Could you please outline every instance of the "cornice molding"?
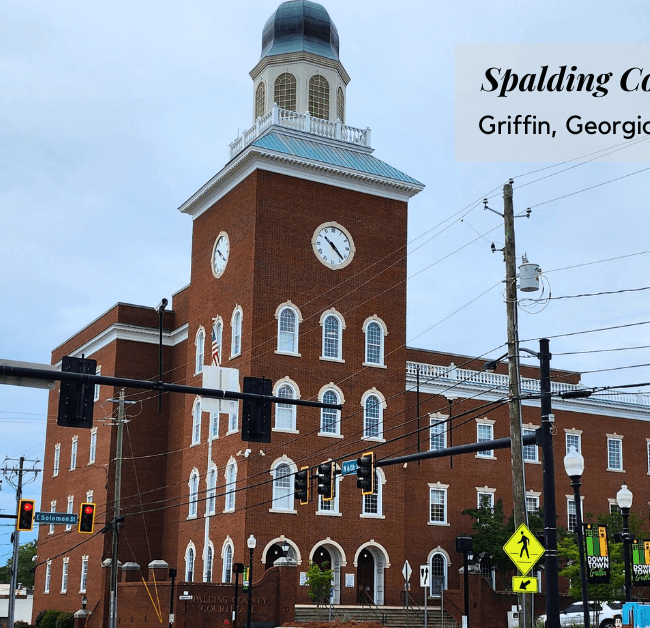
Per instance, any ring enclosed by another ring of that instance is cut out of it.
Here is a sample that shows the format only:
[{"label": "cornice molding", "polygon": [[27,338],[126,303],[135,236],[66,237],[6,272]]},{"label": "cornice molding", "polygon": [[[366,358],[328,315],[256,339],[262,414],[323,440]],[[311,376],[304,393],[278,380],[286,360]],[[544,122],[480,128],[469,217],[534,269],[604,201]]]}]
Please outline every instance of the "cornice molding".
[{"label": "cornice molding", "polygon": [[263,57],[249,73],[249,74],[254,81],[267,67],[276,65],[285,65],[289,63],[308,62],[335,70],[339,75],[346,87],[351,79],[341,62],[307,52],[293,52],[270,56]]},{"label": "cornice molding", "polygon": [[177,209],[195,219],[203,213],[240,183],[256,169],[264,170],[352,190],[405,202],[423,189],[424,185],[417,185],[339,167],[266,149],[251,145],[241,153]]}]

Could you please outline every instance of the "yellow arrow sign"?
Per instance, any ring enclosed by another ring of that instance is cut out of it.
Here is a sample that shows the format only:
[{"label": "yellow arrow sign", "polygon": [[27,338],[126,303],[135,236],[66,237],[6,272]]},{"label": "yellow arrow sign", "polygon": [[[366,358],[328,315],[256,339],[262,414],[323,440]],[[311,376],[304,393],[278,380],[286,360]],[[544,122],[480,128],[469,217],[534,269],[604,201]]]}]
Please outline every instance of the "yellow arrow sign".
[{"label": "yellow arrow sign", "polygon": [[513,576],[513,586],[512,588],[513,592],[522,593],[534,593],[538,592],[538,582],[537,578],[528,576]]},{"label": "yellow arrow sign", "polygon": [[521,524],[514,534],[506,543],[503,548],[506,553],[523,575],[528,574],[534,565],[544,553],[544,548],[530,531],[525,524]]}]

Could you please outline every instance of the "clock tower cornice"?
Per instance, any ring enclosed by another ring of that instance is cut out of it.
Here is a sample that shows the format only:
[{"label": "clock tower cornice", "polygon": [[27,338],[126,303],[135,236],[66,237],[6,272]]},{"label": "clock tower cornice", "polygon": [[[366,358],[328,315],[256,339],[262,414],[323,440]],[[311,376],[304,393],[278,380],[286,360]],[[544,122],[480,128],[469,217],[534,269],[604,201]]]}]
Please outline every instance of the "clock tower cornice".
[{"label": "clock tower cornice", "polygon": [[307,62],[334,70],[337,72],[341,80],[347,86],[351,79],[347,72],[340,61],[328,59],[317,55],[306,52],[295,52],[267,57],[263,57],[249,73],[254,82],[267,67],[276,66],[287,66],[302,62]]}]

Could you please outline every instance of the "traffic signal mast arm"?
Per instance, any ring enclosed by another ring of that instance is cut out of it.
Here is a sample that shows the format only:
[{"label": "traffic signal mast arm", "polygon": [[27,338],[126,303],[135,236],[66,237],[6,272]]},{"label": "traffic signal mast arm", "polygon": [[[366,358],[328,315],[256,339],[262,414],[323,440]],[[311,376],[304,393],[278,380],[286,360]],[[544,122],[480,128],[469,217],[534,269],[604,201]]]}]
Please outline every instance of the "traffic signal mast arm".
[{"label": "traffic signal mast arm", "polygon": [[55,371],[43,369],[37,369],[0,364],[0,378],[6,377],[35,379],[57,381],[69,381],[79,384],[106,385],[118,387],[198,395],[209,398],[247,400],[262,400],[268,402],[290,405],[342,410],[343,406],[339,404],[330,404],[314,401],[303,400],[241,392],[228,391],[180,385],[155,381],[140,380],[79,373]]}]

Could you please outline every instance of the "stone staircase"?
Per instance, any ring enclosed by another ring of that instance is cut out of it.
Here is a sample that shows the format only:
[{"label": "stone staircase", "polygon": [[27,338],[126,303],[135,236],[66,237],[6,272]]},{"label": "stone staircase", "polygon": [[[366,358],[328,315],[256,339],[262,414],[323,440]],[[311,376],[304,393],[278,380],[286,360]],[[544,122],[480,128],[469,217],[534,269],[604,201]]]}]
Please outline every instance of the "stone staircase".
[{"label": "stone staircase", "polygon": [[[424,609],[411,608],[407,610],[401,607],[393,607],[385,606],[372,608],[359,606],[343,606],[337,605],[332,607],[332,620],[339,618],[343,621],[371,621],[380,622],[388,628],[424,628]],[[318,622],[328,621],[329,615],[329,607],[323,607],[319,609],[312,605],[297,605],[295,609],[295,622]],[[428,628],[458,628],[458,624],[445,610],[441,617],[440,606],[430,607],[428,609]]]}]

